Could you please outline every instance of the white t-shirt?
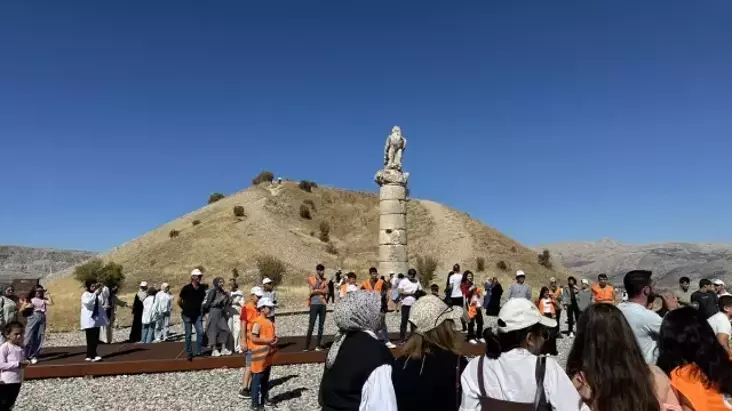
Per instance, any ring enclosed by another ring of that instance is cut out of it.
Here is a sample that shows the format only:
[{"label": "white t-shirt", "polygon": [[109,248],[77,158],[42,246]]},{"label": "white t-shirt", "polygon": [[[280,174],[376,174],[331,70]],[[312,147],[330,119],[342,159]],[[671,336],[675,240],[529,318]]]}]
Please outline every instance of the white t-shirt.
[{"label": "white t-shirt", "polygon": [[712,316],[707,319],[709,324],[716,334],[725,334],[732,337],[732,325],[730,322],[730,320],[726,314],[722,312],[718,312]]},{"label": "white t-shirt", "polygon": [[463,297],[462,291],[460,287],[462,280],[463,275],[459,273],[455,273],[449,277],[448,281],[452,290],[451,293],[451,298],[459,298]]},{"label": "white t-shirt", "polygon": [[[524,349],[514,349],[504,353],[497,359],[484,358],[483,370],[486,395],[494,399],[514,402],[533,403],[536,391],[535,369],[537,357]],[[590,410],[581,400],[579,395],[568,376],[558,363],[553,358],[547,358],[544,382],[544,388],[547,402],[551,403],[553,409],[557,411],[586,411]],[[462,396],[460,411],[480,411],[480,388],[478,384],[478,370],[479,356],[470,361],[461,376]]]},{"label": "white t-shirt", "polygon": [[658,314],[635,302],[623,302],[617,306],[624,315],[630,326],[635,336],[637,342],[643,354],[644,358],[648,364],[655,364],[658,357],[658,340],[663,319]]},{"label": "white t-shirt", "polygon": [[[413,282],[406,278],[401,280],[398,286],[398,289],[402,289],[405,294],[413,294],[422,289],[421,285],[419,281],[415,281]],[[413,296],[407,296],[402,299],[402,306],[410,306],[414,304],[417,299]]]}]

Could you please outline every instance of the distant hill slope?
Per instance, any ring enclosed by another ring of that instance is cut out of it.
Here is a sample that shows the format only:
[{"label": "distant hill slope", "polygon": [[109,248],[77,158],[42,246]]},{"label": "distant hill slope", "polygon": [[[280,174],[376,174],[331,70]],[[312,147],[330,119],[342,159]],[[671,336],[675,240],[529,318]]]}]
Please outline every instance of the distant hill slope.
[{"label": "distant hill slope", "polygon": [[[229,278],[234,267],[247,279],[256,276],[256,257],[269,254],[280,259],[287,265],[286,283],[301,285],[306,274],[312,272],[317,263],[324,263],[330,270],[339,267],[357,272],[360,278],[365,278],[367,269],[376,263],[379,216],[377,195],[322,187],[314,188],[311,193],[302,190],[293,182],[285,182],[280,186],[266,183],[252,187],[194,211],[105,253],[104,258],[123,265],[127,277],[126,288],[130,288],[143,279],[156,283],[166,281],[172,284],[181,284],[187,281],[191,269],[201,263],[210,276],[219,275]],[[495,275],[511,277],[510,272],[519,268],[544,281],[551,276],[566,277],[567,271],[559,263],[551,271],[537,263],[536,253],[465,214],[431,201],[411,200],[408,205],[409,255],[412,260],[418,255],[430,255],[439,259],[438,278],[442,279],[454,262],[458,262],[465,268],[475,269],[476,257],[485,257],[487,272],[478,274],[479,278]],[[318,239],[319,225],[323,220],[331,225],[330,237],[339,254],[335,255],[326,252],[326,244]],[[299,210],[304,201],[311,201],[315,206],[310,220],[302,218]],[[246,217],[237,220],[233,212],[233,206],[244,206]],[[499,271],[495,265],[501,259],[510,266],[509,271]],[[179,230],[179,236],[170,238],[170,230]],[[199,220],[200,224],[193,226],[193,220]]]},{"label": "distant hill slope", "polygon": [[45,277],[51,272],[55,273],[64,270],[88,259],[95,255],[93,252],[83,251],[25,247],[9,245],[0,245],[0,279],[15,275],[21,273],[33,276]]},{"label": "distant hill slope", "polygon": [[640,245],[621,244],[609,239],[595,242],[557,243],[536,249],[548,248],[555,257],[570,269],[591,277],[604,272],[615,282],[620,283],[625,272],[635,269],[651,269],[654,273],[654,277],[660,285],[669,286],[676,284],[680,276],[688,276],[693,280],[704,278],[721,278],[728,284],[732,283],[732,244],[709,244],[671,243]]}]

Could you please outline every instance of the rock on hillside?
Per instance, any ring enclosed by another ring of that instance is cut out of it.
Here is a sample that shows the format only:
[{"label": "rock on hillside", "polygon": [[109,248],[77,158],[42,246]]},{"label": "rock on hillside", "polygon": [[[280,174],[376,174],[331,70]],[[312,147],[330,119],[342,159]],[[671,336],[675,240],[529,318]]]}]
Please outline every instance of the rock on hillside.
[{"label": "rock on hillside", "polygon": [[46,276],[51,272],[59,272],[88,259],[95,255],[95,253],[85,251],[63,250],[43,248],[36,248],[6,245],[0,245],[0,277],[6,277],[15,273],[22,273],[30,275],[36,275],[42,278]]},{"label": "rock on hillside", "polygon": [[[175,284],[186,282],[191,269],[200,264],[206,268],[209,277],[219,275],[228,278],[235,267],[245,278],[256,276],[256,258],[262,255],[275,256],[284,262],[288,270],[283,283],[302,285],[304,276],[313,271],[316,264],[321,262],[330,269],[341,267],[345,270],[357,272],[360,278],[365,278],[368,268],[376,263],[378,251],[378,198],[377,194],[318,187],[309,192],[302,191],[295,182],[285,182],[280,185],[260,184],[203,207],[124,244],[105,254],[103,258],[124,265],[128,288],[143,279],[157,283],[165,281]],[[493,274],[510,277],[509,272],[520,268],[539,278],[567,276],[567,271],[559,264],[552,271],[538,264],[535,252],[462,213],[431,201],[411,200],[408,205],[409,253],[412,260],[418,255],[433,255],[441,262],[437,275],[444,277],[453,263],[458,262],[465,268],[475,269],[476,257],[485,257],[487,272],[478,274],[479,278]],[[319,224],[326,221],[330,226],[330,239],[338,254],[326,252],[326,244],[319,239]],[[306,202],[311,210],[312,219],[301,218],[300,209]],[[508,264],[510,270],[504,273],[496,269],[496,263],[501,260]],[[243,206],[245,217],[235,217],[233,210],[234,206]],[[179,234],[171,238],[170,230],[177,230]]]},{"label": "rock on hillside", "polygon": [[633,269],[649,269],[653,271],[657,283],[663,286],[673,286],[681,276],[687,276],[694,280],[702,278],[722,278],[727,284],[732,283],[732,245],[715,244],[666,243],[660,244],[638,245],[621,244],[609,239],[596,242],[559,243],[540,248],[547,248],[565,266],[586,276],[594,277],[601,272],[607,273],[613,283],[620,283],[624,274]]}]

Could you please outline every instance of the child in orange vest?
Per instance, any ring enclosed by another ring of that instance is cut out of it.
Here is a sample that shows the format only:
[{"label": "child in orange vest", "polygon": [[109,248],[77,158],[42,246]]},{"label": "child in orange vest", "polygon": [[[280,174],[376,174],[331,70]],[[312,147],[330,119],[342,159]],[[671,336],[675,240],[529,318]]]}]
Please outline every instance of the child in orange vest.
[{"label": "child in orange vest", "polygon": [[275,304],[269,299],[263,297],[257,302],[258,314],[254,320],[248,334],[248,347],[251,352],[251,364],[252,380],[251,382],[252,410],[263,410],[264,405],[271,405],[269,398],[269,381],[273,357],[277,350],[278,339],[275,332],[275,325],[268,317]]},{"label": "child in orange vest", "polygon": [[[556,318],[556,308],[548,287],[542,287],[539,297],[536,303],[539,310],[543,316],[554,319]],[[555,356],[558,355],[556,344],[557,335],[556,332],[552,332],[552,335],[546,340],[541,353]]]},{"label": "child in orange vest", "polygon": [[251,392],[250,390],[252,374],[251,372],[252,356],[251,352],[248,347],[248,343],[249,333],[252,327],[254,321],[258,314],[257,304],[259,300],[263,295],[263,291],[260,286],[256,286],[251,289],[249,299],[242,309],[240,316],[241,328],[241,345],[246,348],[244,353],[245,359],[245,367],[242,376],[242,387],[239,392],[239,397],[245,399],[251,399]]}]

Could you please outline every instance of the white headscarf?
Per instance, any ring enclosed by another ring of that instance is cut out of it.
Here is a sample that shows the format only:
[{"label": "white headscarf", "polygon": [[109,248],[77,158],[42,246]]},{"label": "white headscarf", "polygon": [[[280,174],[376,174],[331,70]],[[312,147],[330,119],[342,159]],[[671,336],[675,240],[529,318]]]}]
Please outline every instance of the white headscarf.
[{"label": "white headscarf", "polygon": [[334,320],[339,332],[333,344],[328,353],[326,361],[326,368],[331,368],[335,361],[341,346],[348,332],[355,331],[363,331],[365,330],[374,331],[381,327],[381,297],[379,293],[364,290],[360,290],[349,293],[343,298],[336,303],[333,314]]}]

